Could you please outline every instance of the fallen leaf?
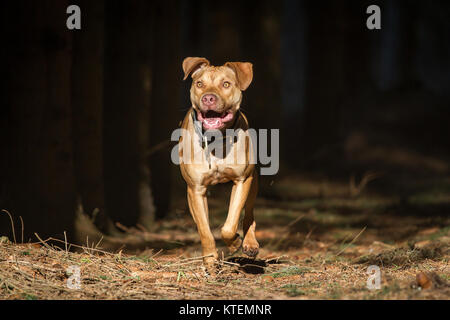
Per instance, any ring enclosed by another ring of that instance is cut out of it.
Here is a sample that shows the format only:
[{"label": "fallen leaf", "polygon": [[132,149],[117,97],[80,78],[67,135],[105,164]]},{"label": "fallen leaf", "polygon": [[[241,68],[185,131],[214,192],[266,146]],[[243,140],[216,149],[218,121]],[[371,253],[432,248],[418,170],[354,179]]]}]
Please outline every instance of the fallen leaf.
[{"label": "fallen leaf", "polygon": [[56,262],[51,263],[51,266],[54,268],[62,268],[62,265],[59,263],[55,261]]},{"label": "fallen leaf", "polygon": [[273,239],[278,237],[278,235],[274,232],[267,230],[258,230],[254,232],[256,233],[255,234],[256,238],[263,239]]},{"label": "fallen leaf", "polygon": [[434,228],[430,228],[423,230],[418,233],[420,235],[428,235],[438,232],[440,230],[439,227],[432,227]]},{"label": "fallen leaf", "polygon": [[262,275],[262,281],[265,282],[273,282],[274,280],[274,278],[273,277],[268,275],[264,275],[263,277]]},{"label": "fallen leaf", "polygon": [[141,271],[135,271],[130,274],[134,277],[138,277],[142,280],[151,281],[149,282],[154,282],[156,281],[155,274],[151,272]]},{"label": "fallen leaf", "polygon": [[425,247],[431,243],[431,241],[429,240],[423,240],[425,241],[421,241],[414,244],[414,247],[420,249]]},{"label": "fallen leaf", "polygon": [[326,246],[326,244],[322,242],[318,241],[317,244],[319,248],[325,248]]},{"label": "fallen leaf", "polygon": [[419,286],[424,289],[428,289],[431,288],[433,283],[432,282],[430,278],[426,273],[422,272],[416,275],[416,281],[418,285]]}]

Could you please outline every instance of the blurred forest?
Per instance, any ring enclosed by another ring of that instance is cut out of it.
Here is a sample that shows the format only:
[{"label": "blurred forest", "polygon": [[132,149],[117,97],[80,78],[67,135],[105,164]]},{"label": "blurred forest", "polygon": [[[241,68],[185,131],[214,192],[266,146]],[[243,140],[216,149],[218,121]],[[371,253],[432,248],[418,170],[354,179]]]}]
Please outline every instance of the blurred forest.
[{"label": "blurred forest", "polygon": [[[396,177],[413,174],[415,178],[449,175],[450,68],[450,4],[446,1],[309,1],[305,0],[259,1],[208,1],[204,0],[126,1],[7,0],[0,3],[2,40],[1,51],[1,73],[4,79],[1,96],[0,121],[0,208],[12,213],[18,236],[23,218],[25,242],[33,238],[36,231],[43,239],[50,236],[63,239],[63,231],[74,241],[76,213],[81,211],[88,215],[103,234],[117,234],[116,221],[129,228],[138,224],[150,230],[171,213],[175,199],[185,197],[184,183],[177,168],[170,160],[170,136],[190,106],[189,95],[190,81],[183,82],[181,63],[185,56],[204,56],[217,66],[229,61],[248,61],[254,64],[254,81],[244,95],[242,108],[254,128],[280,128],[281,150],[279,175],[262,178],[262,195],[270,197],[269,185],[283,176],[304,173],[321,175],[331,179],[347,179],[351,174],[362,175],[368,168],[396,173],[375,185],[386,192],[402,193],[395,185]],[[375,3],[381,7],[381,30],[368,30],[366,7]],[[81,30],[68,30],[66,9],[72,3],[81,7]],[[0,235],[11,236],[11,225],[6,212],[0,213]]]}]

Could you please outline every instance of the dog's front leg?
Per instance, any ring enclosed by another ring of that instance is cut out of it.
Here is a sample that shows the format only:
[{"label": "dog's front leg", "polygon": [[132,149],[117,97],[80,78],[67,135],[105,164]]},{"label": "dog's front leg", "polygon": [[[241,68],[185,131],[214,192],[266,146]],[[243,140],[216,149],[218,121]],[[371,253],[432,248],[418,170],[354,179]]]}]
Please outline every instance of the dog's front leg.
[{"label": "dog's front leg", "polygon": [[191,214],[197,226],[198,232],[199,233],[202,247],[203,260],[206,267],[211,271],[218,256],[215,244],[215,241],[209,226],[208,209],[206,194],[206,187],[202,186],[188,186],[187,195],[188,193],[188,202]]},{"label": "dog's front leg", "polygon": [[227,218],[224,225],[221,230],[222,238],[228,247],[231,255],[241,247],[242,241],[237,233],[240,215],[245,204],[253,181],[253,177],[251,176],[244,181],[235,181],[232,190],[230,201],[229,209]]}]

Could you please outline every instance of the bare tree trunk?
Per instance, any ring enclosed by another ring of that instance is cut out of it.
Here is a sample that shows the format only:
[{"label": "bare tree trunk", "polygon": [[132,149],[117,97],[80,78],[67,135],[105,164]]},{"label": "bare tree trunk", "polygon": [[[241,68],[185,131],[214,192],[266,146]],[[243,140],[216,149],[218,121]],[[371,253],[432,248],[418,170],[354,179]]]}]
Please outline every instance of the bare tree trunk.
[{"label": "bare tree trunk", "polygon": [[416,1],[409,1],[407,6],[398,1],[381,1],[380,6],[382,9],[382,28],[383,32],[379,32],[373,43],[373,50],[376,55],[373,61],[373,72],[378,88],[382,91],[394,90],[400,88],[409,88],[414,87],[417,78],[415,73],[417,64],[415,52],[417,52],[417,26],[420,22],[419,16],[428,16],[425,14],[419,14],[423,6]]},{"label": "bare tree trunk", "polygon": [[73,91],[72,95],[73,107],[74,144],[74,160],[78,199],[85,213],[89,215],[101,232],[108,234],[113,231],[113,227],[105,212],[104,188],[103,179],[103,68],[104,48],[104,0],[91,1],[82,0],[78,2],[82,10],[82,30],[74,32],[72,85]]},{"label": "bare tree trunk", "polygon": [[75,210],[72,142],[71,117],[71,35],[61,21],[65,21],[66,17],[65,10],[69,4],[65,1],[45,1],[45,8],[48,33],[45,38],[47,65],[47,96],[42,129],[42,149],[43,153],[40,163],[40,169],[37,174],[42,173],[40,191],[42,210],[47,213],[49,220],[54,220],[54,224],[50,223],[50,234],[61,235],[63,231],[67,231],[69,236],[73,236],[73,227]]},{"label": "bare tree trunk", "polygon": [[328,1],[324,3],[309,2],[307,8],[309,17],[308,22],[308,32],[307,39],[308,55],[306,81],[305,112],[301,123],[302,133],[300,137],[303,154],[308,158],[314,157],[317,153],[335,144],[338,139],[339,117],[344,88],[345,72],[343,63],[345,46],[343,32],[345,25],[344,19],[340,20],[344,9],[341,3],[334,1]]},{"label": "bare tree trunk", "polygon": [[[9,82],[8,80],[7,84],[0,87],[0,105],[3,105],[0,109],[0,150],[2,151],[11,150],[11,144],[9,123],[11,118],[11,111],[8,94],[10,93]],[[9,169],[8,168],[9,165],[8,156],[0,156],[0,208],[5,208],[8,197],[8,186],[7,182]],[[0,36],[7,44],[9,39],[9,35],[6,30],[8,23],[7,6],[5,2],[0,2]],[[2,45],[0,48],[0,59],[4,62],[0,64],[0,72],[5,79],[9,79],[9,65],[8,67],[9,58],[8,51],[11,50],[8,45]],[[0,234],[4,233],[4,220],[0,217]]]},{"label": "bare tree trunk", "polygon": [[266,129],[275,128],[280,128],[281,120],[280,60],[280,22],[281,8],[279,4],[275,2],[267,0],[258,1],[256,5],[253,1],[242,1],[240,4],[241,9],[239,10],[241,55],[239,58],[243,61],[253,62],[254,77],[251,85],[244,94],[242,105],[243,110],[248,115],[253,127],[257,127]]},{"label": "bare tree trunk", "polygon": [[151,3],[133,0],[125,2],[107,1],[105,56],[104,95],[104,163],[106,209],[112,220],[130,226],[140,223],[151,227],[155,211],[150,185],[150,177],[146,154],[149,147],[149,115],[151,96],[152,78],[151,59],[153,31],[153,12]]},{"label": "bare tree trunk", "polygon": [[[178,127],[178,123],[181,118],[177,117],[177,113],[180,99],[180,86],[182,81],[181,70],[181,64],[182,58],[180,54],[180,26],[178,22],[180,19],[180,15],[179,1],[175,0],[159,1],[155,6],[156,20],[154,41],[158,44],[154,49],[153,69],[153,73],[158,75],[157,80],[152,82],[152,107],[150,117],[150,144],[153,146],[168,140],[172,131]],[[167,213],[169,209],[172,172],[173,166],[170,156],[170,150],[166,148],[150,156],[151,179],[151,183],[156,209],[156,218],[163,218]]]},{"label": "bare tree trunk", "polygon": [[209,47],[210,56],[208,56],[212,63],[218,65],[223,64],[228,61],[241,61],[246,57],[242,55],[240,48],[241,36],[239,30],[240,24],[239,24],[241,16],[237,15],[235,11],[231,9],[229,3],[223,2],[216,2],[206,1],[207,9],[205,13],[205,19],[207,22],[207,27],[204,32],[204,41]]},{"label": "bare tree trunk", "polygon": [[295,168],[302,156],[301,150],[294,145],[304,143],[295,139],[290,139],[286,137],[298,137],[304,115],[307,61],[306,39],[307,31],[307,22],[306,1],[302,0],[284,0],[282,14],[281,51],[281,71],[282,119],[283,126],[282,130],[284,139],[281,139],[281,159]]},{"label": "bare tree trunk", "polygon": [[8,107],[11,113],[10,130],[14,130],[11,143],[9,183],[10,193],[8,209],[16,216],[22,216],[25,223],[25,242],[36,232],[42,237],[52,236],[62,238],[65,230],[70,238],[74,234],[75,201],[71,133],[71,106],[70,102],[71,92],[71,33],[67,31],[65,24],[67,1],[55,1],[26,2],[18,1],[8,9],[22,13],[10,19],[8,27],[11,32],[8,39],[12,41],[9,54],[9,85],[10,97]]}]

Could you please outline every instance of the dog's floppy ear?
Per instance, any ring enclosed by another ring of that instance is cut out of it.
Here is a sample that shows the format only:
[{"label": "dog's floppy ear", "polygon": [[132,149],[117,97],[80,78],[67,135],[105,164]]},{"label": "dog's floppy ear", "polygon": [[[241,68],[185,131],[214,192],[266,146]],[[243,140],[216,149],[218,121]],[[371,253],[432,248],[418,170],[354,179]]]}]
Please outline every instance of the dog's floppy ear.
[{"label": "dog's floppy ear", "polygon": [[184,76],[183,80],[186,80],[188,76],[198,69],[204,66],[209,66],[210,62],[205,58],[201,57],[188,57],[183,60],[182,66],[184,72]]},{"label": "dog's floppy ear", "polygon": [[237,77],[238,83],[241,91],[242,91],[246,90],[252,81],[253,77],[253,66],[251,63],[247,62],[228,62],[224,65],[232,69],[235,73]]}]

